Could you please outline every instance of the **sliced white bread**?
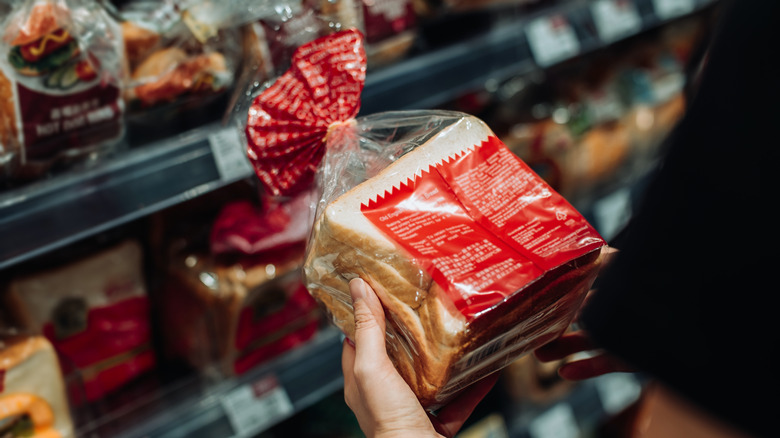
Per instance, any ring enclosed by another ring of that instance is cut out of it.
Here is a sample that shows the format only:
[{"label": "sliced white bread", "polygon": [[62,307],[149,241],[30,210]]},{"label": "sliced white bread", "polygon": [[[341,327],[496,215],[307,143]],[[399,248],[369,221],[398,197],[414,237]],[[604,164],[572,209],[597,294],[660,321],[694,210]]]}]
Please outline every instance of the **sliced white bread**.
[{"label": "sliced white bread", "polygon": [[[367,204],[439,163],[471,150],[494,134],[480,119],[464,115],[412,151],[404,155],[373,177],[353,188],[330,203],[315,222],[304,269],[309,290],[328,310],[334,322],[350,337],[354,333],[354,322],[348,285],[350,279],[360,277],[369,283],[382,302],[387,318],[387,349],[391,360],[426,408],[435,409],[467,385],[502,367],[512,358],[538,344],[522,338],[528,332],[541,340],[559,334],[568,323],[578,302],[558,304],[560,298],[573,291],[572,297],[581,298],[594,278],[600,258],[597,251],[549,272],[529,285],[521,294],[516,294],[470,322],[457,310],[445,291],[417,263],[412,256],[374,225],[361,211],[361,205]],[[560,321],[552,327],[537,327],[534,316],[540,312],[559,317]]]},{"label": "sliced white bread", "polygon": [[5,420],[9,421],[28,414],[38,436],[58,436],[64,438],[71,438],[75,436],[64,383],[56,353],[50,343],[41,336],[19,336],[11,338],[0,338],[0,425]]}]

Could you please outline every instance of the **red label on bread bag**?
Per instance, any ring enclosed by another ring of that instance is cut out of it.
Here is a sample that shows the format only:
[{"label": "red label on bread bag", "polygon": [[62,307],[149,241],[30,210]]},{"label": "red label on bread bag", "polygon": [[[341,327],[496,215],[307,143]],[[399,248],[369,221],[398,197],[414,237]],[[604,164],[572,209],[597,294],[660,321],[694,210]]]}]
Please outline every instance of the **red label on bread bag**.
[{"label": "red label on bread bag", "polygon": [[577,211],[509,150],[494,136],[472,150],[425,170],[421,174],[362,206],[361,210],[368,219],[412,255],[440,286],[445,289],[461,313],[470,320],[517,292],[549,270],[603,245],[604,241]]},{"label": "red label on bread bag", "polygon": [[139,375],[153,368],[155,363],[155,358],[151,346],[151,328],[149,318],[149,305],[147,297],[141,296],[126,299],[104,307],[88,309],[84,330],[63,338],[57,335],[55,326],[51,321],[43,327],[44,335],[50,340],[57,350],[68,362],[78,369],[83,379],[85,396],[88,401],[97,400]]}]

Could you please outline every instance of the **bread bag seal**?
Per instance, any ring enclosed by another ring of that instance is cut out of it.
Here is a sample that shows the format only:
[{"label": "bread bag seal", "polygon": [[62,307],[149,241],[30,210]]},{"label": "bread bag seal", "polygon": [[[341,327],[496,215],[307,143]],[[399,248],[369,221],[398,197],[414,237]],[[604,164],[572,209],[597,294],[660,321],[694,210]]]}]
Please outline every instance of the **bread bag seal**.
[{"label": "bread bag seal", "polygon": [[575,316],[598,271],[605,242],[583,216],[510,151],[479,118],[450,111],[413,111],[387,112],[357,117],[365,74],[365,54],[360,33],[348,30],[302,46],[294,57],[293,68],[253,101],[247,123],[248,155],[267,191],[278,196],[288,196],[315,184],[320,193],[303,269],[308,291],[323,305],[333,322],[348,336],[353,336],[354,320],[348,286],[349,279],[361,276],[377,293],[387,314],[387,350],[391,360],[427,410],[435,410],[453,398],[459,391],[563,333]]}]

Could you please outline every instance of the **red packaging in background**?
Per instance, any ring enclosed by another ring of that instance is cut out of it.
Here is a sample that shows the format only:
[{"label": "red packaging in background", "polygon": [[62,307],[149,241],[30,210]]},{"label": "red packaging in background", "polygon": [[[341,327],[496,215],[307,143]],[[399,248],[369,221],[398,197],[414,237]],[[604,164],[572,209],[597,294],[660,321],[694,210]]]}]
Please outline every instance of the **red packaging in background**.
[{"label": "red packaging in background", "polygon": [[413,0],[361,0],[363,13],[363,20],[365,28],[365,48],[367,56],[367,65],[369,69],[389,64],[402,58],[413,46],[416,36],[417,17]]},{"label": "red packaging in background", "polygon": [[282,203],[272,202],[262,206],[243,200],[229,202],[220,211],[211,227],[208,249],[204,250],[182,242],[171,246],[165,285],[162,290],[162,314],[167,323],[165,337],[170,348],[191,365],[204,372],[215,372],[219,375],[233,375],[245,373],[253,367],[301,344],[316,334],[322,320],[322,314],[303,286],[300,268],[310,225],[312,194],[306,193]]},{"label": "red packaging in background", "polygon": [[123,82],[121,32],[117,23],[100,7],[78,0],[27,0],[16,3],[3,22],[3,33],[0,42],[0,73],[2,100],[14,103],[1,106],[0,129],[7,131],[1,136],[10,139],[9,144],[18,144],[18,148],[2,151],[14,155],[0,159],[14,162],[6,167],[11,179],[26,179],[40,177],[57,164],[97,157],[122,138],[124,131],[123,117],[124,107],[120,92]]},{"label": "red packaging in background", "polygon": [[53,345],[60,355],[64,374],[76,373],[83,384],[84,395],[72,394],[74,402],[98,400],[155,367],[156,360],[152,349],[149,306],[142,264],[142,250],[137,241],[130,240],[64,266],[30,275],[21,276],[12,280],[4,297],[4,302],[16,327],[31,333],[44,335]]}]

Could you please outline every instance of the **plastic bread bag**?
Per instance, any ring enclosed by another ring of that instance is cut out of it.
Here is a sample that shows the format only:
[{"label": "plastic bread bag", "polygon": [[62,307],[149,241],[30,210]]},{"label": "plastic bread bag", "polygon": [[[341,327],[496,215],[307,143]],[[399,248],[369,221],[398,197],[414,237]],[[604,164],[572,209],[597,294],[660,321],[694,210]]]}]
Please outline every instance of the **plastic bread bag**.
[{"label": "plastic bread bag", "polygon": [[[187,239],[177,238],[168,246],[169,258],[166,267],[166,279],[160,301],[164,319],[169,322],[164,332],[168,350],[181,357],[204,374],[222,377],[242,374],[253,367],[308,340],[316,334],[323,320],[321,311],[304,287],[300,273],[308,231],[305,223],[292,219],[297,216],[309,214],[310,199],[307,195],[290,202],[261,207],[246,199],[229,200],[219,211],[213,222],[202,227],[206,233],[181,232],[182,221],[171,218],[171,225]],[[208,238],[187,241],[194,234],[207,234]]]},{"label": "plastic bread bag", "polygon": [[50,437],[73,438],[75,434],[63,379],[60,370],[57,354],[49,341],[45,337],[0,330],[0,437]]},{"label": "plastic bread bag", "polygon": [[11,166],[13,179],[39,178],[56,165],[79,159],[98,157],[121,139],[124,131],[123,118],[124,106],[119,94],[123,79],[121,64],[122,42],[118,26],[100,5],[91,0],[25,0],[16,3],[2,21],[2,36],[0,40],[0,76],[2,99],[6,104],[1,107],[0,126],[2,137],[10,137],[18,146]]},{"label": "plastic bread bag", "polygon": [[387,348],[389,356],[426,409],[436,410],[466,386],[503,367],[519,356],[559,336],[569,326],[597,274],[605,242],[577,211],[510,152],[483,121],[463,113],[440,111],[389,112],[357,117],[365,72],[365,54],[360,33],[347,30],[302,46],[294,58],[293,67],[254,101],[249,112],[246,132],[249,144],[248,155],[267,190],[277,196],[286,196],[315,184],[321,192],[303,269],[308,289],[347,337],[354,333],[354,320],[348,288],[349,279],[361,276],[379,295],[387,316]]},{"label": "plastic bread bag", "polygon": [[271,11],[254,8],[255,12],[250,16],[254,19],[244,27],[245,45],[245,62],[229,106],[228,120],[243,127],[246,122],[246,115],[251,100],[266,88],[289,68],[294,51],[302,45],[324,36],[347,29],[363,29],[362,5],[360,0],[275,0]]},{"label": "plastic bread bag", "polygon": [[13,96],[13,85],[0,69],[0,97],[2,97],[2,102],[0,102],[0,182],[11,179],[14,174],[19,162],[21,155],[20,145],[15,122],[15,107],[14,100],[8,96]]},{"label": "plastic bread bag", "polygon": [[221,114],[235,82],[235,73],[242,65],[241,30],[221,23],[202,22],[199,15],[192,14],[187,2],[135,0],[122,5],[117,12],[121,23],[126,55],[126,65],[129,79],[123,93],[128,109],[128,120],[131,125],[132,142],[144,142],[155,138],[137,138],[140,134],[150,134],[148,127],[154,126],[159,135],[174,134],[216,120],[215,114]]},{"label": "plastic bread bag", "polygon": [[368,69],[383,67],[397,61],[405,56],[413,47],[417,34],[418,19],[414,0],[360,0],[362,6],[363,20],[365,28],[365,49],[367,53]]},{"label": "plastic bread bag", "polygon": [[71,402],[76,406],[98,401],[126,386],[140,376],[153,370],[157,362],[152,345],[150,306],[143,269],[143,249],[136,239],[128,239],[108,247],[59,265],[15,275],[9,282],[7,289],[0,299],[0,305],[7,310],[14,327],[45,337],[55,348],[62,358],[62,370],[68,379],[79,378],[83,381],[83,394],[72,394]]}]

